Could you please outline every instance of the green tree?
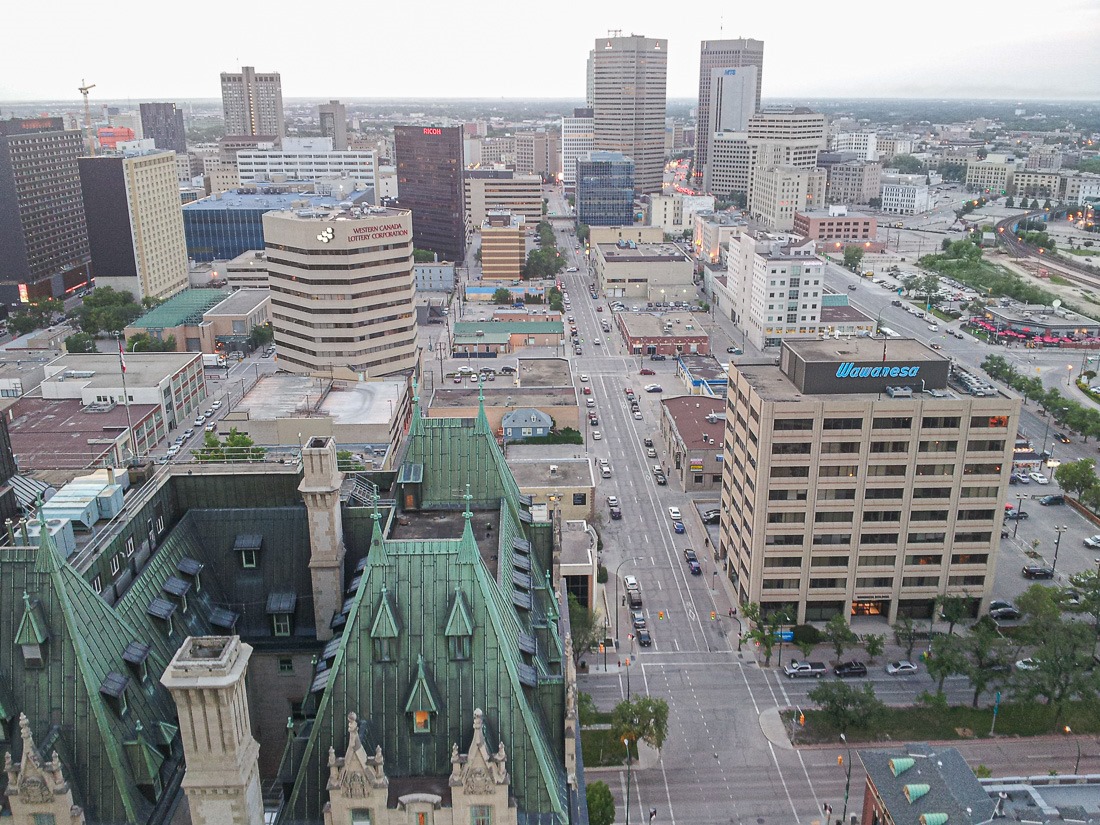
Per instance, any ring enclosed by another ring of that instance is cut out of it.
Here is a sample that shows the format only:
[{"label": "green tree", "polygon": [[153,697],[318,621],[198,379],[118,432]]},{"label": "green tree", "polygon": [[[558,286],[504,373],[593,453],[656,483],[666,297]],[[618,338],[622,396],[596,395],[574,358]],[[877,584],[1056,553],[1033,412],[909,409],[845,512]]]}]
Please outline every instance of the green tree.
[{"label": "green tree", "polygon": [[851,629],[842,613],[837,613],[826,623],[823,634],[826,642],[832,647],[836,657],[837,665],[841,661],[845,649],[855,644],[858,640],[856,635]]},{"label": "green tree", "polygon": [[863,248],[857,245],[850,245],[844,248],[843,259],[844,266],[854,272],[858,272],[864,256],[864,252]]},{"label": "green tree", "polygon": [[936,606],[942,619],[948,622],[949,628],[949,635],[953,634],[954,625],[970,616],[971,606],[970,596],[942,595],[936,598]]},{"label": "green tree", "polygon": [[935,305],[938,300],[938,291],[940,287],[940,281],[939,276],[934,273],[928,273],[920,279],[918,290],[920,294],[924,296],[928,305]]},{"label": "green tree", "polygon": [[343,472],[360,472],[366,470],[365,464],[349,450],[338,450],[337,455],[337,469]]},{"label": "green tree", "polygon": [[100,287],[95,289],[84,298],[79,314],[79,323],[84,332],[94,335],[101,331],[118,334],[130,323],[142,314],[142,308],[129,291],[117,291],[110,287]]},{"label": "green tree", "polygon": [[195,460],[199,462],[205,462],[216,463],[225,461],[225,452],[222,443],[216,434],[211,432],[206,432],[204,435],[203,447],[192,451],[192,455]]},{"label": "green tree", "polygon": [[642,740],[659,751],[667,738],[668,727],[669,707],[666,700],[649,696],[639,696],[635,698],[623,700],[615,708],[612,715],[611,732],[619,740],[628,739],[635,742]]},{"label": "green tree", "polygon": [[73,353],[93,353],[97,351],[94,337],[82,332],[68,336],[65,340],[65,347],[68,352]]},{"label": "green tree", "polygon": [[174,336],[169,336],[163,340],[151,337],[146,333],[138,333],[127,339],[126,345],[127,351],[144,353],[149,352],[176,352],[176,340]]},{"label": "green tree", "polygon": [[1061,610],[1054,589],[1040,584],[1033,584],[1017,597],[1016,605],[1027,620],[1025,630],[1029,629],[1035,631],[1037,638],[1041,636],[1040,628],[1044,622],[1058,620],[1061,614]]},{"label": "green tree", "polygon": [[926,666],[930,675],[937,680],[937,694],[943,694],[943,683],[948,676],[966,672],[968,663],[957,643],[951,636],[935,636],[932,641],[926,662]]},{"label": "green tree", "polygon": [[249,336],[249,342],[255,348],[263,347],[271,343],[274,339],[274,333],[272,325],[269,321],[268,323],[254,325],[251,330]]},{"label": "green tree", "polygon": [[885,642],[885,634],[868,634],[864,636],[864,647],[868,655],[869,662],[874,663],[876,658],[884,652]]},{"label": "green tree", "polygon": [[573,649],[574,664],[578,665],[585,654],[605,636],[606,628],[599,614],[580,603],[574,594],[569,593],[569,610]]},{"label": "green tree", "polygon": [[606,783],[602,781],[587,782],[586,789],[586,800],[588,811],[588,818],[590,825],[613,825],[616,815],[616,808],[614,798],[610,789]]},{"label": "green tree", "polygon": [[1097,638],[1100,639],[1100,573],[1094,569],[1071,575],[1069,580],[1071,586],[1077,591],[1079,604],[1070,608],[1072,612],[1083,614],[1092,614],[1094,628]]},{"label": "green tree", "polygon": [[1004,678],[1000,675],[1006,671],[1010,664],[1010,652],[1008,643],[1001,635],[994,621],[989,616],[985,616],[972,626],[971,631],[968,635],[961,637],[962,651],[965,658],[964,672],[974,689],[972,706],[976,708],[981,696],[990,686]]},{"label": "green tree", "polygon": [[413,253],[414,263],[431,263],[435,261],[435,255],[433,252],[426,250],[414,248]]},{"label": "green tree", "polygon": [[774,646],[778,641],[778,633],[781,626],[792,623],[792,614],[787,606],[780,607],[770,612],[767,616],[762,615],[760,604],[752,601],[743,608],[743,615],[749,623],[750,630],[745,633],[745,638],[758,642],[765,655],[764,667],[770,666],[770,661]]},{"label": "green tree", "polygon": [[1031,201],[1029,208],[1032,210],[1036,210],[1040,208],[1038,200],[1033,198]]},{"label": "green tree", "polygon": [[895,643],[905,648],[907,660],[912,660],[913,652],[917,639],[918,631],[912,619],[908,615],[898,619],[893,626]]},{"label": "green tree", "polygon": [[583,223],[578,222],[576,228],[576,238],[582,243],[588,240],[590,236],[590,229],[588,225]]},{"label": "green tree", "polygon": [[1100,686],[1100,676],[1091,670],[1093,652],[1096,642],[1092,627],[1058,618],[1029,622],[1024,636],[1040,648],[1034,659],[1036,667],[1032,670],[1021,670],[1016,673],[1016,693],[1025,700],[1041,699],[1055,708],[1054,725],[1060,721],[1065,702],[1074,699],[1092,699]]},{"label": "green tree", "polygon": [[877,698],[871,685],[866,683],[858,690],[845,681],[823,681],[808,692],[807,697],[818,706],[825,717],[840,733],[846,733],[850,728],[869,725],[876,713],[883,707],[882,702]]},{"label": "green tree", "polygon": [[41,322],[39,316],[23,311],[19,311],[9,316],[8,321],[8,326],[14,336],[24,335],[41,327]]},{"label": "green tree", "polygon": [[565,259],[556,248],[551,246],[532,250],[528,255],[523,274],[524,278],[553,278],[565,268]]},{"label": "green tree", "polygon": [[494,304],[501,305],[511,304],[513,302],[512,293],[506,287],[499,287],[493,292],[491,300]]},{"label": "green tree", "polygon": [[891,168],[896,168],[903,174],[917,174],[924,171],[924,165],[919,159],[909,154],[902,154],[896,156],[889,164]]},{"label": "green tree", "polygon": [[266,449],[256,446],[254,442],[247,434],[241,433],[234,427],[224,439],[219,439],[215,433],[206,432],[203,447],[192,452],[195,460],[201,462],[209,462],[262,461],[266,453]]},{"label": "green tree", "polygon": [[578,717],[582,726],[589,726],[597,723],[599,711],[591,695],[582,691],[577,694],[577,711]]},{"label": "green tree", "polygon": [[1075,496],[1080,496],[1085,490],[1097,485],[1098,481],[1095,469],[1095,460],[1086,458],[1061,464],[1054,470],[1054,478],[1063,490]]},{"label": "green tree", "polygon": [[1007,197],[1004,205],[1008,208],[1014,208],[1015,204],[1012,196]]}]

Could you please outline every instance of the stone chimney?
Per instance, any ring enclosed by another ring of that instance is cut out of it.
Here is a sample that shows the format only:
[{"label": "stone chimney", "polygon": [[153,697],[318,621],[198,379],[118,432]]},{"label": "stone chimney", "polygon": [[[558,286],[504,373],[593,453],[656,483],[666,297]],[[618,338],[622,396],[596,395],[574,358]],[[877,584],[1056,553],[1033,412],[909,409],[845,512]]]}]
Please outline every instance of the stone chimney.
[{"label": "stone chimney", "polygon": [[340,491],[344,478],[337,465],[337,452],[334,440],[329,437],[311,437],[302,450],[303,479],[298,488],[307,507],[311,552],[309,567],[311,571],[316,635],[318,640],[325,641],[333,636],[329,623],[342,604],[344,591],[343,564],[345,552],[340,501]]},{"label": "stone chimney", "polygon": [[182,785],[188,800],[193,825],[264,825],[263,804],[258,765],[259,744],[252,736],[245,677],[252,648],[237,637],[187,637],[165,671],[160,681],[171,693],[177,707],[186,768]]}]

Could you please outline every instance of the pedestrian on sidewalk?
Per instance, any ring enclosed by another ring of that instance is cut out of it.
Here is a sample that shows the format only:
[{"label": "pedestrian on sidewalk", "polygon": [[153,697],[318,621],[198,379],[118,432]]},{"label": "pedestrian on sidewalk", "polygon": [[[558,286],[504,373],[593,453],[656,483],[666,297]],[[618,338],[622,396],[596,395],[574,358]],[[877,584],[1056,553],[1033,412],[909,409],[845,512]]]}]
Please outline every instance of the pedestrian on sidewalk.
[{"label": "pedestrian on sidewalk", "polygon": [[649,814],[649,821],[652,823],[655,819],[657,815],[657,807],[651,807]]}]

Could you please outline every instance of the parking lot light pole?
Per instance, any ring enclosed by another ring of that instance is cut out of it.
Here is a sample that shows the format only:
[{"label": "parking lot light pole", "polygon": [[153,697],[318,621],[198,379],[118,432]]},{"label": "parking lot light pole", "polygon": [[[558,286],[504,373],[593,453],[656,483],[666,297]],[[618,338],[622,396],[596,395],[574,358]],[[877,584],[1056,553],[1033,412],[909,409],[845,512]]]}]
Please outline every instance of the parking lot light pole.
[{"label": "parking lot light pole", "polygon": [[1052,565],[1051,567],[1052,573],[1056,571],[1060,541],[1063,533],[1068,530],[1068,526],[1063,525],[1055,527],[1056,535],[1055,551]]},{"label": "parking lot light pole", "polygon": [[850,747],[847,742],[845,734],[841,732],[840,739],[845,745],[847,752],[847,770],[845,790],[843,811],[841,819],[842,824],[847,818],[847,809],[849,798],[850,789],[851,771],[852,767],[851,762],[851,752]]},{"label": "parking lot light pole", "polygon": [[1014,519],[1013,538],[1017,538],[1016,537],[1021,519],[1023,494],[1017,494],[1018,501],[1017,514]]},{"label": "parking lot light pole", "polygon": [[[1078,775],[1079,771],[1081,756],[1081,751],[1080,740],[1075,737],[1076,751],[1077,749],[1074,773],[1073,771],[1074,776]],[[1070,726],[1066,725],[1063,732],[1067,735],[1073,735],[1073,732]]]}]

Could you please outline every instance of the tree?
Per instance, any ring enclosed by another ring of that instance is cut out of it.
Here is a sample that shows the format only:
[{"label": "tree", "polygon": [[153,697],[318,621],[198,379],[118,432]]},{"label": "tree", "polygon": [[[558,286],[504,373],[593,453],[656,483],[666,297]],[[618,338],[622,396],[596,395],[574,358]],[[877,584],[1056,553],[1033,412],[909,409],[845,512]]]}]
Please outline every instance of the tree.
[{"label": "tree", "polygon": [[939,276],[934,273],[929,273],[920,278],[918,290],[921,295],[925,295],[928,306],[934,305],[938,299],[937,295],[940,285],[940,281]]},{"label": "tree", "polygon": [[266,449],[256,446],[254,442],[247,434],[241,433],[234,426],[225,438],[220,440],[215,433],[209,432],[205,434],[203,447],[192,452],[195,460],[201,462],[262,461],[266,453]]},{"label": "tree", "polygon": [[770,666],[770,661],[773,649],[778,640],[778,632],[782,625],[791,623],[791,617],[786,606],[774,610],[765,617],[762,613],[759,603],[751,602],[743,608],[743,615],[749,623],[751,628],[744,637],[758,643],[765,653],[765,667]]},{"label": "tree", "polygon": [[573,657],[575,665],[579,664],[582,658],[594,645],[604,638],[606,628],[599,615],[594,611],[581,604],[574,594],[569,593],[569,610],[573,649]]},{"label": "tree", "polygon": [[151,337],[146,333],[137,333],[128,339],[126,345],[127,351],[132,352],[176,352],[176,340],[174,336],[169,336],[163,340]]},{"label": "tree", "polygon": [[864,684],[861,689],[854,688],[845,681],[823,681],[807,693],[808,698],[816,704],[829,722],[841,733],[846,733],[849,728],[868,724],[876,712],[882,708],[883,704],[876,696],[871,684]]},{"label": "tree", "polygon": [[433,252],[426,250],[414,248],[413,253],[414,263],[431,263],[435,261],[435,255]]},{"label": "tree", "polygon": [[1076,613],[1088,613],[1092,615],[1095,633],[1100,640],[1100,573],[1096,570],[1089,570],[1069,576],[1070,585],[1077,591],[1079,604],[1069,608]]},{"label": "tree", "polygon": [[838,665],[841,660],[845,649],[857,642],[857,636],[851,629],[842,613],[837,613],[826,624],[824,630],[825,641],[833,648]]},{"label": "tree", "polygon": [[81,332],[68,336],[65,340],[65,347],[68,352],[73,353],[92,353],[96,352],[95,340],[91,335]]},{"label": "tree", "polygon": [[1032,210],[1036,210],[1040,208],[1038,200],[1033,198],[1031,201],[1029,208]]},{"label": "tree", "polygon": [[969,617],[971,609],[971,599],[967,596],[940,595],[936,600],[936,607],[939,611],[941,618],[949,623],[949,635],[953,634],[954,626],[963,619]]},{"label": "tree", "polygon": [[906,651],[906,659],[911,661],[913,654],[913,650],[917,640],[917,629],[912,619],[908,616],[899,618],[893,626],[895,641],[898,645],[905,647]]},{"label": "tree", "polygon": [[1014,208],[1015,204],[1012,196],[1007,197],[1004,205],[1008,208]]},{"label": "tree", "polygon": [[619,740],[628,739],[635,742],[642,740],[659,751],[667,737],[668,727],[669,706],[665,700],[649,696],[638,696],[637,698],[624,700],[617,705],[613,711],[611,727],[612,734]]},{"label": "tree", "polygon": [[1029,623],[1024,627],[1033,631],[1036,638],[1041,640],[1041,627],[1043,623],[1060,619],[1061,610],[1055,595],[1054,589],[1040,584],[1033,584],[1016,599],[1016,605]]},{"label": "tree", "polygon": [[79,323],[84,332],[94,335],[101,331],[118,334],[130,323],[142,314],[142,306],[135,301],[132,294],[127,291],[117,291],[110,287],[99,287],[86,295],[79,313]]},{"label": "tree", "polygon": [[588,818],[590,825],[611,825],[615,822],[616,812],[615,801],[608,785],[602,781],[587,782],[586,789],[586,800],[588,811]]},{"label": "tree", "polygon": [[1060,720],[1064,703],[1072,699],[1089,699],[1095,696],[1100,685],[1098,675],[1090,670],[1095,641],[1092,628],[1076,622],[1070,622],[1060,618],[1029,622],[1024,635],[1041,648],[1034,659],[1035,669],[1016,671],[1016,690],[1019,696],[1026,700],[1042,699],[1055,708],[1054,724]]},{"label": "tree", "polygon": [[249,336],[249,342],[255,348],[265,346],[271,343],[274,339],[274,333],[272,325],[268,323],[254,325],[251,330]]},{"label": "tree", "polygon": [[864,647],[868,655],[869,662],[873,664],[877,656],[881,655],[884,651],[885,641],[885,634],[867,634],[864,638]]},{"label": "tree", "polygon": [[598,709],[591,695],[582,691],[577,694],[577,714],[582,727],[596,724],[598,720]]},{"label": "tree", "polygon": [[896,168],[903,174],[916,174],[924,171],[924,166],[920,160],[909,154],[902,154],[896,156],[890,163],[891,168]]},{"label": "tree", "polygon": [[994,621],[988,616],[983,616],[971,629],[970,634],[962,637],[963,653],[966,660],[964,672],[974,689],[972,706],[977,708],[980,697],[992,683],[1000,680],[1010,664],[1009,659],[1010,654],[1007,641],[1001,637]]},{"label": "tree", "polygon": [[36,316],[29,313],[20,311],[13,314],[8,318],[8,326],[14,336],[24,335],[36,329],[41,328],[40,319]]},{"label": "tree", "polygon": [[590,229],[588,225],[580,222],[578,222],[576,228],[576,236],[579,241],[583,242],[588,240],[590,236]]},{"label": "tree", "polygon": [[512,293],[506,287],[499,287],[493,292],[491,300],[494,304],[501,305],[511,304],[513,301]]},{"label": "tree", "polygon": [[337,467],[340,472],[359,472],[364,471],[366,467],[362,460],[348,450],[338,450],[337,455]]},{"label": "tree", "polygon": [[882,203],[882,199],[879,197],[873,197],[868,200],[868,206],[872,209],[877,209],[881,208]]},{"label": "tree", "polygon": [[551,246],[532,250],[528,255],[523,274],[524,278],[553,278],[565,268],[565,259],[556,248]]},{"label": "tree", "polygon": [[849,245],[844,249],[843,258],[844,266],[854,272],[858,272],[864,255],[864,249],[857,245]]},{"label": "tree", "polygon": [[1095,470],[1095,461],[1091,459],[1080,459],[1080,460],[1063,463],[1055,469],[1054,476],[1058,484],[1067,492],[1075,496],[1079,496],[1086,490],[1098,484],[1098,480]]},{"label": "tree", "polygon": [[964,673],[967,668],[967,661],[956,641],[950,636],[936,636],[932,641],[926,661],[926,666],[930,675],[937,680],[937,694],[943,694],[943,685],[947,676]]}]

